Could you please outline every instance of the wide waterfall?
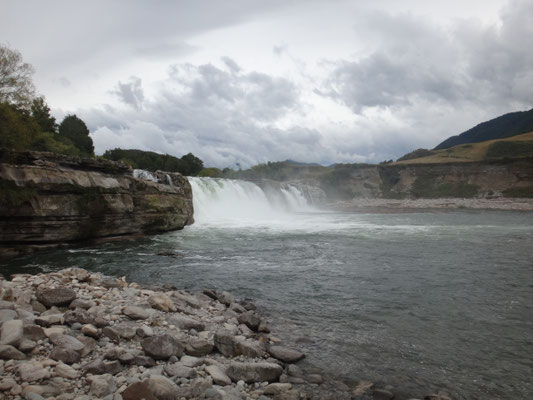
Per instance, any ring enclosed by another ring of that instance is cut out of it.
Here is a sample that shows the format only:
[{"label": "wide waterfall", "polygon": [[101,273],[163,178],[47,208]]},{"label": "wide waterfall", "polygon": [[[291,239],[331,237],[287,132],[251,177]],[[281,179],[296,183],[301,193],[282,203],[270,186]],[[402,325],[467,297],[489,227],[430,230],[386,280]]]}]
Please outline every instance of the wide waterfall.
[{"label": "wide waterfall", "polygon": [[195,218],[196,223],[208,222],[209,223],[252,220],[263,221],[270,219],[279,219],[296,212],[307,212],[312,210],[304,196],[295,186],[284,184],[277,187],[270,186],[264,190],[254,183],[241,180],[189,177],[193,192],[193,199]]}]

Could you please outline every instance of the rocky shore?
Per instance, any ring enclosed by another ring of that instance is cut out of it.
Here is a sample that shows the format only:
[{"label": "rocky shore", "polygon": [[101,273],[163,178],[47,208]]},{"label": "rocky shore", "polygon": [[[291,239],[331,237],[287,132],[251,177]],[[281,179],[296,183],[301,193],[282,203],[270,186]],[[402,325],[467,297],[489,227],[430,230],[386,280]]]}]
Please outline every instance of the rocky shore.
[{"label": "rocky shore", "polygon": [[[395,396],[388,390],[376,388],[369,382],[361,382],[354,388],[337,381],[325,381],[321,375],[303,372],[296,363],[306,356],[296,349],[286,347],[273,335],[250,301],[237,301],[230,293],[211,290],[193,293],[172,287],[144,288],[137,284],[76,268],[38,275],[14,274],[9,281],[0,277],[0,399],[29,399],[83,400],[101,398],[110,400],[161,399],[256,399],[260,400],[333,399],[391,399]],[[427,400],[449,400],[445,394],[426,396]]]}]

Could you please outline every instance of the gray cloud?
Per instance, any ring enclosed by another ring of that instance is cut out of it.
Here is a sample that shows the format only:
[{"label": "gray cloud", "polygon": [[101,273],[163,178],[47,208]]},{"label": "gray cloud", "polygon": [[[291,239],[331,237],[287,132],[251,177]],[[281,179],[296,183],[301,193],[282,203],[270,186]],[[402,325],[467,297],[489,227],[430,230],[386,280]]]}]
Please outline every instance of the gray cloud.
[{"label": "gray cloud", "polygon": [[142,108],[144,100],[144,93],[142,87],[142,80],[137,77],[129,77],[129,83],[123,83],[119,81],[116,90],[112,91],[112,93],[116,94],[122,102],[133,107],[134,109],[139,110]]}]

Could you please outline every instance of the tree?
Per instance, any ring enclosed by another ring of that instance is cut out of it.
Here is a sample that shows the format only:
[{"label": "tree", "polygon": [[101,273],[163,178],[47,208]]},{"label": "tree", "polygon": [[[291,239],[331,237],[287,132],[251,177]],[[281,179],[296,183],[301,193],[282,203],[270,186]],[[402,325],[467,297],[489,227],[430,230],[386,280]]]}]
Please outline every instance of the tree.
[{"label": "tree", "polygon": [[4,147],[21,151],[31,149],[36,140],[39,138],[40,132],[39,127],[27,111],[19,108],[14,105],[4,102],[0,102],[0,147]]},{"label": "tree", "polygon": [[94,147],[93,142],[89,134],[90,133],[85,123],[75,115],[67,115],[63,120],[59,126],[58,132],[60,137],[68,140],[85,155],[94,156]]},{"label": "tree", "polygon": [[13,104],[24,109],[29,109],[34,96],[35,90],[31,77],[34,72],[33,68],[30,64],[23,62],[21,53],[15,50],[11,49],[5,45],[0,45],[0,102]]},{"label": "tree", "polygon": [[38,97],[33,100],[31,107],[31,112],[32,116],[43,132],[47,132],[56,133],[58,125],[57,126],[56,120],[50,113],[50,109],[43,97]]},{"label": "tree", "polygon": [[196,176],[203,168],[203,161],[191,153],[189,153],[181,157],[181,161],[183,162],[183,174],[190,176]]}]

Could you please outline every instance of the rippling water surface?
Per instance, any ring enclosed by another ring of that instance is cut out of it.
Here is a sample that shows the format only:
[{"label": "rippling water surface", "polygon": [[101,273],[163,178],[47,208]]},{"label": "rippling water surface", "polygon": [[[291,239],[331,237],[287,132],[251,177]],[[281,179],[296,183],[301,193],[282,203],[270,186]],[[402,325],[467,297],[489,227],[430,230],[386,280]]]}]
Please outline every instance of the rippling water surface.
[{"label": "rippling water surface", "polygon": [[[181,231],[125,242],[107,244],[89,248],[56,251],[19,258],[2,267],[6,273],[44,271],[74,266],[126,277],[131,281],[150,283],[168,283],[191,289],[213,287],[254,299],[272,323],[274,334],[309,354],[303,366],[318,369],[353,382],[364,379],[392,386],[399,397],[421,396],[437,390],[449,391],[456,399],[525,399],[533,396],[533,212],[456,212],[391,214],[283,213],[276,217],[203,220]],[[157,255],[176,251],[184,256]]]}]

